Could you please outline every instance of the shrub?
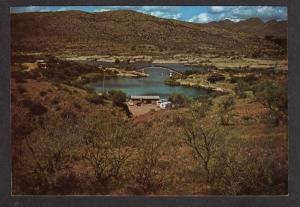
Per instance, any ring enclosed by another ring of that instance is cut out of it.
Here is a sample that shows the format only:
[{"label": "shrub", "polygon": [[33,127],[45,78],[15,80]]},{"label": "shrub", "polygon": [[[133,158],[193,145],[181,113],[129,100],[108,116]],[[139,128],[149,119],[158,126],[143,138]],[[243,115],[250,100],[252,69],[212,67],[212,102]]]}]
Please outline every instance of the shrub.
[{"label": "shrub", "polygon": [[52,105],[56,105],[60,103],[58,102],[60,102],[58,97],[53,98],[50,102]]},{"label": "shrub", "polygon": [[27,90],[26,88],[22,86],[18,86],[17,89],[20,94],[22,94],[28,91]]},{"label": "shrub", "polygon": [[233,116],[234,116],[233,111],[235,105],[235,101],[233,96],[228,96],[224,98],[223,99],[219,104],[219,113],[222,126],[223,125],[229,125]]},{"label": "shrub", "polygon": [[137,136],[143,138],[137,140],[137,148],[139,156],[136,162],[136,165],[134,173],[134,177],[135,185],[132,191],[136,194],[141,194],[156,193],[162,186],[163,179],[162,174],[161,176],[159,172],[160,166],[160,158],[162,151],[162,145],[164,141],[163,136],[163,132],[155,131],[150,132],[150,134],[145,133],[144,127],[148,127],[145,126],[137,130]]},{"label": "shrub", "polygon": [[114,106],[122,106],[122,105],[126,100],[126,94],[124,92],[120,91],[110,91],[111,96],[112,98],[112,102]]},{"label": "shrub", "polygon": [[105,116],[96,116],[83,120],[82,125],[84,130],[82,133],[82,156],[90,165],[93,176],[94,185],[98,193],[109,193],[113,185],[111,184],[116,180],[120,180],[120,173],[131,154],[131,151],[125,146],[128,146],[130,142],[130,135],[129,137],[130,130],[126,124],[117,118],[113,118],[108,114]]},{"label": "shrub", "polygon": [[242,80],[238,80],[237,83],[237,84],[234,89],[235,93],[241,98],[246,98],[247,96],[247,94],[245,92],[250,90],[251,89],[250,85],[246,82]]},{"label": "shrub", "polygon": [[116,65],[117,64],[121,63],[120,62],[120,61],[117,57],[115,60]]},{"label": "shrub", "polygon": [[102,104],[104,103],[104,99],[103,96],[101,96],[97,94],[92,94],[87,97],[86,98],[87,101],[94,104],[99,105],[97,104]]},{"label": "shrub", "polygon": [[75,108],[80,109],[78,110],[82,109],[81,105],[79,103],[75,102],[73,104]]},{"label": "shrub", "polygon": [[16,77],[15,79],[16,83],[26,83],[27,81],[22,77]]},{"label": "shrub", "polygon": [[65,120],[74,121],[76,121],[77,117],[75,113],[71,111],[67,110],[68,111],[64,111],[61,113],[61,117]]},{"label": "shrub", "polygon": [[207,78],[208,81],[212,83],[216,83],[216,82],[225,80],[225,76],[221,74],[216,73],[211,75]]},{"label": "shrub", "polygon": [[39,103],[33,103],[30,107],[30,112],[34,115],[40,116],[41,115],[47,112],[48,110],[46,107]]},{"label": "shrub", "polygon": [[287,88],[272,81],[263,81],[255,88],[254,92],[257,99],[262,104],[269,109],[268,120],[272,125],[278,125],[280,121],[286,122],[287,120],[288,105],[287,96]]},{"label": "shrub", "polygon": [[[29,154],[26,156],[28,156],[23,162],[27,165],[31,166],[32,169],[26,174],[21,174],[27,176],[24,179],[26,183],[26,187],[23,187],[26,192],[30,191],[35,194],[45,194],[58,193],[58,187],[62,185],[60,177],[67,168],[68,164],[70,164],[72,153],[72,147],[77,137],[74,135],[79,134],[73,131],[77,128],[71,124],[63,125],[59,122],[53,123],[47,125],[45,129],[40,128],[34,131],[31,135],[26,137],[26,143],[24,146]],[[28,157],[31,158],[28,162]]]},{"label": "shrub", "polygon": [[32,101],[28,99],[24,99],[22,102],[23,106],[29,109],[30,112],[34,115],[38,115],[38,116],[43,114],[47,112],[48,110],[47,108],[40,103],[35,103]]},{"label": "shrub", "polygon": [[187,96],[186,96],[183,94],[177,93],[173,93],[175,94],[171,94],[169,98],[169,100],[177,106],[182,107],[187,105],[189,101]]},{"label": "shrub", "polygon": [[25,99],[22,101],[22,105],[27,108],[30,108],[33,104],[33,102],[32,101],[28,99]]},{"label": "shrub", "polygon": [[222,136],[218,128],[205,126],[205,122],[201,119],[205,116],[196,116],[191,118],[183,117],[182,116],[181,127],[183,130],[183,140],[186,145],[191,148],[194,159],[200,164],[201,169],[203,169],[203,176],[207,184],[213,182],[214,176],[214,165],[213,167],[215,157],[218,151],[220,144],[220,139]]},{"label": "shrub", "polygon": [[48,92],[42,91],[40,92],[40,96],[45,96],[47,93]]}]

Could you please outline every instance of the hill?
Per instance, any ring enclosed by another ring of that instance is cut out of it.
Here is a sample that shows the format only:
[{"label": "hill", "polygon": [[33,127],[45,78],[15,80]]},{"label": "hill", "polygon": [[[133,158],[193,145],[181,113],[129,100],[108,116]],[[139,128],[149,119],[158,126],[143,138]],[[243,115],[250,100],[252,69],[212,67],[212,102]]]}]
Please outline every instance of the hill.
[{"label": "hill", "polygon": [[[168,20],[132,11],[126,11],[122,10],[97,13],[88,13],[77,11],[11,14],[12,51],[20,51],[43,52],[71,54],[103,54],[107,55],[114,54],[155,54],[159,55],[177,53],[218,54],[222,55],[231,54],[236,54],[251,55],[258,52],[270,56],[277,56],[286,53],[285,47],[274,42],[253,34],[252,30],[256,30],[261,23],[251,20],[238,23],[212,23],[204,25],[174,20]],[[265,30],[271,31],[279,23],[270,21]],[[279,30],[274,30],[274,32],[269,34],[275,35]]]},{"label": "hill", "polygon": [[238,22],[234,22],[227,19],[222,21],[216,22],[211,22],[205,25],[208,25],[221,28],[222,28],[239,32],[244,32],[252,34],[263,37],[266,36],[273,36],[277,37],[286,38],[287,36],[287,21],[280,21],[272,20],[265,22],[258,18],[252,18]]}]

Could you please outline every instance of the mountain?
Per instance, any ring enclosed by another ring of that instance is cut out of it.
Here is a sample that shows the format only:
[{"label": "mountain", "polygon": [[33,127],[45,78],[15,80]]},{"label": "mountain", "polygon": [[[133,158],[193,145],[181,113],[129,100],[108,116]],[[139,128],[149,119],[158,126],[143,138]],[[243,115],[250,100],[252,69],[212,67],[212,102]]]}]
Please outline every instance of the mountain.
[{"label": "mountain", "polygon": [[[256,51],[260,51],[267,55],[276,55],[278,51],[282,51],[282,47],[272,41],[257,36],[252,33],[259,32],[257,27],[261,28],[261,25],[265,25],[268,31],[278,27],[276,22],[271,22],[267,25],[261,22],[247,20],[240,23],[233,23],[226,20],[218,23],[200,24],[164,19],[132,11],[120,10],[122,11],[112,11],[97,13],[89,13],[78,11],[29,13],[11,14],[12,52],[19,51],[44,52],[70,54],[150,54],[158,55],[178,53],[217,54],[243,54],[248,55]],[[275,29],[272,34],[278,32]]]},{"label": "mountain", "polygon": [[251,18],[249,19],[237,22],[229,21],[231,20],[225,20],[217,22],[212,22],[205,25],[207,25],[226,29],[239,32],[244,32],[252,34],[263,37],[266,36],[273,36],[282,38],[286,38],[287,36],[287,21],[281,21],[271,20],[267,22],[263,22],[261,19],[257,18]]}]

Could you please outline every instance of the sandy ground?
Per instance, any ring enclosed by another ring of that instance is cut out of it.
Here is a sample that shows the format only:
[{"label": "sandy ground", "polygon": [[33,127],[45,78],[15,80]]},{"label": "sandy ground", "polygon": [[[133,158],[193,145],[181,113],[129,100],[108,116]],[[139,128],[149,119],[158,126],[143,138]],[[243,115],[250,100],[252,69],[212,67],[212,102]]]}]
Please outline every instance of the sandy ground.
[{"label": "sandy ground", "polygon": [[22,65],[26,67],[27,67],[27,71],[29,71],[33,70],[38,69],[38,65],[35,61],[34,63],[23,63]]},{"label": "sandy ground", "polygon": [[137,106],[137,105],[132,106],[128,105],[129,109],[132,113],[134,117],[135,117],[148,113],[152,110],[158,111],[161,110],[157,105],[153,104],[142,104],[141,106]]}]

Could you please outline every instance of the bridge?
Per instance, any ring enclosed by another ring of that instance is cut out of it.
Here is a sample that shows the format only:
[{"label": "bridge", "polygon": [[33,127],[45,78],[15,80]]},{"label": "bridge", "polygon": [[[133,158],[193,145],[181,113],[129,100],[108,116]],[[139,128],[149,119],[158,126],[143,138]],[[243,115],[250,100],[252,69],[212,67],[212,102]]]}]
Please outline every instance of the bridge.
[{"label": "bridge", "polygon": [[151,65],[147,66],[142,66],[138,68],[135,69],[138,71],[143,70],[149,68],[160,68],[170,71],[168,72],[172,72],[176,74],[184,74],[181,72],[177,71],[177,70],[167,66],[163,65],[164,66],[160,65]]}]

